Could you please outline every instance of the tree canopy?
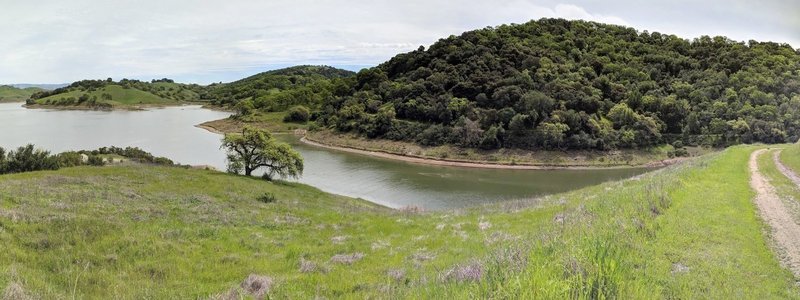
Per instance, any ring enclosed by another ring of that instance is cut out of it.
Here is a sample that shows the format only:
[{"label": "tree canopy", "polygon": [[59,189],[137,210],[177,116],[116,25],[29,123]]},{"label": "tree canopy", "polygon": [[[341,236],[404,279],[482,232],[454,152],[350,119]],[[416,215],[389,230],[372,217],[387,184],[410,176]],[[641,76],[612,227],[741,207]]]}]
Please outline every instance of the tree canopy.
[{"label": "tree canopy", "polygon": [[222,141],[221,148],[227,150],[228,168],[228,172],[240,174],[243,170],[245,175],[251,176],[253,171],[263,168],[265,169],[263,177],[269,180],[276,177],[297,177],[301,176],[304,168],[303,159],[299,153],[292,149],[290,145],[276,140],[269,132],[262,130],[249,127],[244,127],[241,134],[226,134]]},{"label": "tree canopy", "polygon": [[350,81],[349,92],[335,95],[321,107],[318,123],[345,132],[354,132],[373,138],[411,141],[426,145],[452,144],[489,149],[508,147],[528,149],[594,149],[641,148],[678,141],[686,144],[723,145],[754,142],[777,143],[797,141],[800,130],[800,54],[789,45],[766,42],[736,42],[724,37],[703,36],[692,40],[655,32],[639,32],[633,28],[592,22],[542,19],[523,24],[485,28],[442,39],[430,47],[398,55],[377,67],[363,70]]},{"label": "tree canopy", "polygon": [[259,109],[265,111],[282,111],[294,106],[301,105],[318,109],[322,104],[337,95],[341,96],[349,92],[349,83],[348,79],[356,73],[327,66],[295,66],[261,73],[230,83],[209,85],[206,92],[202,97],[219,105],[236,107],[240,113],[247,113],[251,111],[242,111],[241,108]]}]

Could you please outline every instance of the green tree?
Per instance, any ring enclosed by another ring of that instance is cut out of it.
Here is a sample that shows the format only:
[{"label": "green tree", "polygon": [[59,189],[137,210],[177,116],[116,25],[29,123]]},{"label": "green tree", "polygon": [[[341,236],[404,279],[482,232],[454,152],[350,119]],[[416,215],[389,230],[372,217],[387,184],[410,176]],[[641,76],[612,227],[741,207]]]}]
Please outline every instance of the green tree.
[{"label": "green tree", "polygon": [[56,157],[50,155],[50,152],[43,150],[35,149],[33,145],[29,144],[21,147],[14,151],[9,151],[6,157],[4,171],[7,173],[18,173],[45,170],[58,170],[58,161]]},{"label": "green tree", "polygon": [[304,123],[310,120],[311,116],[310,110],[306,107],[302,105],[298,105],[289,109],[288,113],[284,118],[284,122],[291,122]]},{"label": "green tree", "polygon": [[299,153],[294,150],[287,144],[276,140],[269,132],[262,130],[249,127],[245,127],[240,134],[228,134],[223,138],[221,148],[227,151],[228,167],[228,171],[234,173],[239,173],[243,170],[245,175],[251,176],[253,171],[263,168],[265,169],[263,178],[271,180],[277,176],[284,177],[291,177],[296,178],[302,175],[304,166],[303,159]]}]

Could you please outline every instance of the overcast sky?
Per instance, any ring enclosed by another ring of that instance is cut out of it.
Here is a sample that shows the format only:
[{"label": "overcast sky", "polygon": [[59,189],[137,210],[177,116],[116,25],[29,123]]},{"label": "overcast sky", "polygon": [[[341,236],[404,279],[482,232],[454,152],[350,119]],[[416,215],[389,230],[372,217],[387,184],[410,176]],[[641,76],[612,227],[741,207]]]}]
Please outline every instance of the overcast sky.
[{"label": "overcast sky", "polygon": [[168,77],[183,82],[205,83],[235,80],[261,71],[299,64],[325,64],[354,70],[378,64],[399,53],[430,45],[439,38],[469,30],[508,23],[521,23],[544,17],[591,20],[631,26],[637,29],[676,34],[687,39],[705,35],[725,35],[734,39],[786,42],[800,48],[800,0],[752,0],[706,1],[672,0],[645,1],[633,0],[612,1],[592,0],[559,1],[509,0],[480,1],[474,0],[354,0],[232,0],[216,1],[192,0],[0,0],[0,83],[64,83],[87,78],[130,78],[145,79]]}]

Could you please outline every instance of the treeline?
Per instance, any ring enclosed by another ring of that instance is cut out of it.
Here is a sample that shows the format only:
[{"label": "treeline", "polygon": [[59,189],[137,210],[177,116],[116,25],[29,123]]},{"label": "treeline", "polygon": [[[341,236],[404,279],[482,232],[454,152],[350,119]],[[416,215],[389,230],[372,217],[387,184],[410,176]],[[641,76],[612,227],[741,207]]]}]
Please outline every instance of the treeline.
[{"label": "treeline", "polygon": [[488,149],[508,147],[528,149],[594,149],[639,148],[674,142],[720,146],[754,142],[777,143],[797,141],[800,123],[800,53],[788,45],[765,42],[738,42],[722,37],[702,37],[690,40],[654,32],[638,32],[633,28],[582,21],[543,19],[519,25],[506,25],[478,30],[440,40],[429,48],[398,55],[380,66],[362,71],[325,100],[317,119],[319,124],[345,132],[355,132],[369,137],[418,142],[425,145],[451,144]]},{"label": "treeline", "polygon": [[48,151],[36,149],[34,145],[30,144],[13,150],[8,151],[0,146],[0,174],[20,173],[27,172],[47,170],[57,170],[61,168],[87,165],[98,166],[104,166],[109,160],[103,156],[110,155],[119,155],[131,161],[139,163],[172,166],[180,166],[175,164],[169,159],[162,157],[156,157],[149,153],[138,148],[126,147],[128,148],[110,147],[104,147],[97,150],[69,151],[53,155]]},{"label": "treeline", "polygon": [[348,95],[351,89],[353,72],[326,66],[297,66],[288,68],[261,73],[235,82],[223,84],[215,84],[208,86],[207,92],[202,95],[203,99],[218,105],[235,107],[242,114],[248,114],[256,110],[267,111],[283,111],[295,106],[301,105],[316,109],[320,108],[323,103],[330,101],[335,97]]}]

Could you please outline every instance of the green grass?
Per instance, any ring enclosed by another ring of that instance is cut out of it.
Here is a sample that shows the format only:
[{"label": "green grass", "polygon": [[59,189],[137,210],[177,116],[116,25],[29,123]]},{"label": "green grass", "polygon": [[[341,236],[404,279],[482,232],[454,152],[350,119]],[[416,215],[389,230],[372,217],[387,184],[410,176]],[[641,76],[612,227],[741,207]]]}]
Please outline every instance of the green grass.
[{"label": "green grass", "polygon": [[795,144],[789,145],[782,151],[781,156],[781,161],[788,167],[792,169],[795,173],[800,174],[800,142]]},{"label": "green grass", "polygon": [[[151,93],[132,88],[126,89],[118,85],[109,85],[91,92],[80,91],[76,90],[47,97],[35,100],[37,104],[46,105],[62,100],[60,99],[78,98],[85,94],[91,98],[96,97],[97,103],[106,103],[115,106],[159,105],[175,104],[176,101],[160,97]],[[110,100],[103,99],[102,94],[108,94],[113,98]]]},{"label": "green grass", "polygon": [[[147,166],[83,167],[54,171],[0,176],[0,286],[43,298],[199,298],[222,294],[238,286],[250,273],[270,276],[275,281],[268,295],[274,298],[433,298],[438,299],[483,298],[800,298],[791,273],[781,268],[766,243],[751,198],[747,161],[753,148],[741,146],[624,182],[615,182],[544,198],[448,212],[424,213],[394,211],[354,199],[331,195],[301,184],[275,183],[209,171]],[[363,258],[349,265],[333,262],[334,255],[363,253]],[[278,200],[267,204],[256,200],[268,192]],[[301,272],[302,264],[314,271]]]},{"label": "green grass", "polygon": [[42,90],[38,88],[30,88],[20,89],[10,86],[0,85],[0,103],[9,102],[23,102],[29,99],[32,94],[37,92]]}]

